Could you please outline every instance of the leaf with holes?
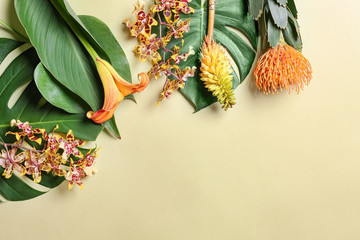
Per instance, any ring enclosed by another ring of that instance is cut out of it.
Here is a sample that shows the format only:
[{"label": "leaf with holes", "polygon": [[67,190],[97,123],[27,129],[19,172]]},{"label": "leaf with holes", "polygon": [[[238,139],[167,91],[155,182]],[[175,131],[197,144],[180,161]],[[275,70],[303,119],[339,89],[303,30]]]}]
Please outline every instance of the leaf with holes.
[{"label": "leaf with holes", "polygon": [[[240,77],[234,71],[233,88],[237,87],[246,77],[249,73],[255,58],[255,50],[257,47],[257,32],[255,22],[249,14],[248,16],[247,0],[241,0],[237,1],[229,0],[217,0],[216,4],[214,34],[214,40],[226,48],[233,59],[239,71]],[[207,1],[193,0],[189,4],[196,12],[190,15],[181,14],[180,19],[184,20],[190,17],[190,31],[184,34],[184,43],[182,51],[188,52],[190,46],[194,48],[195,55],[189,56],[186,62],[181,62],[179,66],[183,68],[187,66],[197,66],[197,72],[194,77],[189,78],[185,84],[185,88],[181,90],[182,94],[192,103],[196,112],[216,102],[216,98],[211,95],[204,86],[199,77],[200,61],[200,51],[207,29]],[[175,45],[181,46],[181,40],[172,39],[166,47],[170,49]]]}]

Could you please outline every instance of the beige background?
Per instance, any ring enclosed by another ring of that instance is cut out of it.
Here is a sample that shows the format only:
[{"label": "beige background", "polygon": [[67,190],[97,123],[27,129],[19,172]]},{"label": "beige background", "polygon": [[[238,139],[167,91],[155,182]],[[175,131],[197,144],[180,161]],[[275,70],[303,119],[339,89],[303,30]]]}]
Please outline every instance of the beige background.
[{"label": "beige background", "polygon": [[[38,198],[23,202],[0,204],[1,239],[92,239],[153,240],[312,240],[316,239],[337,240],[360,240],[360,111],[359,107],[360,73],[359,59],[360,53],[360,2],[356,0],[337,1],[333,0],[302,0],[297,2],[304,45],[303,53],[312,63],[314,74],[312,82],[300,95],[284,93],[278,96],[266,96],[253,89],[253,78],[248,78],[236,91],[237,105],[226,113],[220,110],[219,105],[215,105],[196,114],[192,114],[193,109],[179,94],[175,94],[168,100],[155,107],[164,79],[153,81],[143,93],[137,95],[137,105],[130,101],[123,102],[116,112],[117,120],[123,139],[116,141],[103,132],[96,141],[103,147],[97,160],[98,174],[85,180],[85,189],[68,191],[66,184]],[[78,14],[89,14],[99,17],[110,26],[128,56],[134,74],[147,70],[146,64],[139,63],[132,52],[136,40],[130,40],[122,24],[124,18],[129,17],[135,0],[104,0],[100,1],[70,0],[71,4]],[[12,0],[0,0],[0,17],[15,24],[11,9]],[[0,36],[8,36],[4,31],[0,31]]]}]

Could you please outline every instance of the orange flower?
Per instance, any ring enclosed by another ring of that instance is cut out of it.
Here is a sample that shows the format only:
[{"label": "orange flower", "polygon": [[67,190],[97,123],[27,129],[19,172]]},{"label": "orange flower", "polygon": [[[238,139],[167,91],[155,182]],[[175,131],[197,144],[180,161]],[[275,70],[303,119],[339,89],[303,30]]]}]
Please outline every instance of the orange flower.
[{"label": "orange flower", "polygon": [[124,98],[126,96],[134,93],[143,91],[149,83],[149,79],[146,73],[139,73],[140,83],[138,84],[133,84],[126,81],[121,77],[109,63],[102,59],[96,57],[96,66],[100,76],[104,89],[104,94],[105,98],[103,107],[96,112],[90,111],[87,113],[87,117],[91,119],[96,123],[100,124],[110,119],[113,115],[118,105]]},{"label": "orange flower", "polygon": [[276,92],[278,95],[278,88],[282,92],[282,88],[289,89],[289,94],[291,89],[295,89],[298,94],[301,88],[303,90],[304,84],[308,85],[312,77],[312,69],[309,62],[301,53],[285,43],[282,40],[275,48],[271,48],[260,57],[256,65],[254,72],[257,86],[259,90],[262,89],[265,94]]}]

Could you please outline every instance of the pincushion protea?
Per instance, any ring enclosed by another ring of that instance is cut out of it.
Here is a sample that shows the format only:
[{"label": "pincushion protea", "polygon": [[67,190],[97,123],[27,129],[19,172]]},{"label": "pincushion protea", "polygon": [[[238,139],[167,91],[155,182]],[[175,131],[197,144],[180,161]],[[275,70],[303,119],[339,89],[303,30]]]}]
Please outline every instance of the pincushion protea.
[{"label": "pincushion protea", "polygon": [[295,89],[298,94],[301,88],[303,90],[304,85],[308,85],[312,77],[312,69],[308,60],[298,51],[287,44],[282,39],[275,48],[269,48],[259,59],[256,65],[254,72],[257,88],[266,94],[275,92],[279,95],[278,89],[282,90],[283,87],[288,90]]},{"label": "pincushion protea", "polygon": [[231,75],[232,71],[231,65],[229,59],[226,57],[224,48],[218,44],[212,39],[205,37],[205,41],[203,44],[201,51],[201,71],[200,75],[201,79],[204,83],[206,88],[215,96],[216,96],[219,103],[222,104],[222,108],[226,111],[229,107],[231,108],[235,103],[235,99],[232,88],[232,80],[233,76]]}]

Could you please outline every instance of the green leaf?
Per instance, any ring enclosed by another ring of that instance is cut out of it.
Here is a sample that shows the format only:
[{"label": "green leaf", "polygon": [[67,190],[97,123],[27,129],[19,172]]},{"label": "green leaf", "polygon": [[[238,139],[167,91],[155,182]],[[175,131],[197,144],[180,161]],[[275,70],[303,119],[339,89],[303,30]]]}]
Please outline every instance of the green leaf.
[{"label": "green leaf", "polygon": [[277,46],[280,39],[281,31],[274,23],[272,18],[270,16],[268,19],[268,25],[267,23],[268,31],[268,41],[271,47],[274,48]]},{"label": "green leaf", "polygon": [[82,15],[78,16],[71,8],[68,2],[64,0],[51,0],[51,1],[61,15],[66,17],[69,21],[72,27],[79,29],[85,37],[87,41],[91,43],[91,44],[100,56],[101,57],[111,63],[114,68],[123,78],[129,82],[131,82],[131,74],[130,67],[124,52],[111,31],[107,25],[99,19],[95,17],[86,15]]},{"label": "green leaf", "polygon": [[116,124],[115,117],[114,115],[112,118],[102,124],[105,128],[110,134],[119,139],[121,139],[121,137]]},{"label": "green leaf", "polygon": [[20,201],[30,199],[41,195],[45,193],[34,189],[29,186],[23,181],[18,177],[13,174],[11,178],[7,179],[6,178],[2,176],[4,170],[0,165],[0,195],[1,195],[6,199],[10,201]]},{"label": "green leaf", "polygon": [[86,113],[89,106],[79,97],[73,93],[56,80],[46,68],[40,63],[39,63],[34,72],[34,79],[38,89],[41,93],[44,98],[53,105],[70,113]]},{"label": "green leaf", "polygon": [[126,57],[125,53],[107,25],[96,17],[84,15],[80,15],[79,18],[93,38],[98,42],[101,48],[102,48],[109,58],[110,62],[114,68],[126,81],[131,82],[131,73],[129,64]]},{"label": "green leaf", "polygon": [[[99,43],[99,47],[101,47],[106,54],[109,59],[109,61],[119,75],[129,82],[133,82],[132,81],[130,66],[127,60],[125,53],[116,39],[107,25],[99,19],[95,17],[86,15],[78,16],[82,23],[84,27],[88,30],[88,32],[92,37],[94,39]],[[129,95],[124,98],[135,101],[134,95]]]},{"label": "green leaf", "polygon": [[288,20],[287,8],[280,5],[274,0],[268,0],[269,9],[275,24],[280,28],[283,29],[287,26]]},{"label": "green leaf", "polygon": [[298,17],[298,13],[294,0],[288,0],[287,8],[289,9],[293,16],[297,19]]},{"label": "green leaf", "polygon": [[297,50],[301,52],[302,50],[302,46],[303,46],[298,23],[294,16],[289,11],[289,22],[287,26],[283,31],[283,35],[286,42],[291,46]]},{"label": "green leaf", "polygon": [[262,15],[263,11],[264,4],[264,0],[250,0],[249,3],[249,12],[253,19],[258,20],[261,15]]},{"label": "green leaf", "polygon": [[[226,48],[235,62],[240,72],[240,77],[234,72],[233,86],[235,87],[245,79],[249,72],[255,58],[255,50],[257,47],[257,34],[255,22],[250,15],[247,14],[247,5],[246,0],[233,1],[231,0],[218,0],[216,4],[214,34],[214,40]],[[184,45],[181,52],[187,52],[191,46],[195,51],[195,55],[189,56],[188,61],[179,63],[181,68],[188,66],[196,66],[198,70],[195,76],[186,81],[185,88],[181,90],[182,94],[192,103],[196,112],[216,102],[216,98],[213,97],[211,93],[207,91],[200,79],[199,75],[200,64],[199,60],[200,56],[200,51],[207,29],[207,2],[202,4],[201,0],[194,0],[188,5],[196,10],[194,14],[188,15],[181,14],[180,18],[184,20],[191,17],[190,26],[190,31],[184,34]],[[167,47],[171,49],[174,44],[181,46],[181,39],[176,40],[172,39]],[[237,34],[240,33],[250,42],[248,43]]]},{"label": "green leaf", "polygon": [[277,0],[277,3],[285,7],[286,7],[287,1],[288,0]]},{"label": "green leaf", "polygon": [[8,54],[14,50],[18,47],[22,45],[23,43],[12,39],[4,38],[0,38],[0,47],[1,45],[0,52],[0,65],[2,62]]},{"label": "green leaf", "polygon": [[66,19],[67,24],[68,24],[74,29],[78,30],[85,38],[95,50],[100,57],[105,60],[109,62],[111,61],[103,49],[97,41],[91,34],[87,29],[80,19],[78,15],[75,13],[66,0],[49,0],[56,9],[63,19]]},{"label": "green leaf", "polygon": [[71,91],[79,96],[95,111],[101,108],[103,97],[103,91],[97,74],[88,55],[85,52],[82,46],[64,21],[59,15],[56,10],[48,0],[35,0],[31,1],[23,0],[15,0],[15,6],[17,14],[29,37],[32,44],[36,49],[42,63],[58,81]]}]

